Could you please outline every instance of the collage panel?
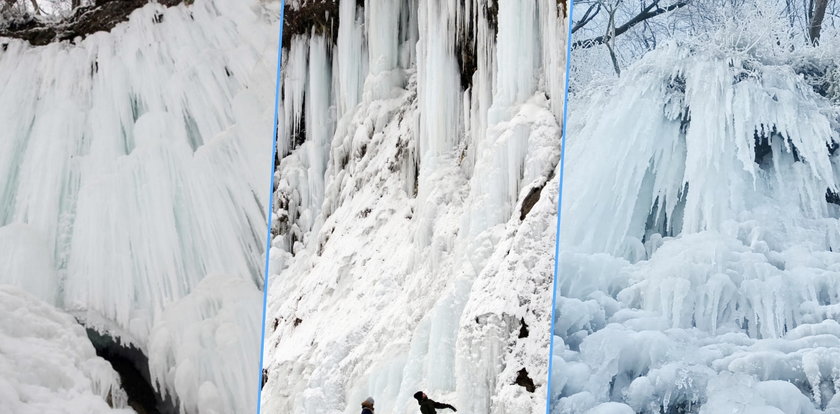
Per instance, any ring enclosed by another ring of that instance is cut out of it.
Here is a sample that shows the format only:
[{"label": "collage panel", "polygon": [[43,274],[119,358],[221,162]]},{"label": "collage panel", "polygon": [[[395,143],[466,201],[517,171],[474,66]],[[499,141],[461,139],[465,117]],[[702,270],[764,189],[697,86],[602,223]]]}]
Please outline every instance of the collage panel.
[{"label": "collage panel", "polygon": [[838,196],[840,131],[840,33],[836,13],[840,4],[830,0],[802,1],[738,0],[670,1],[577,0],[572,13],[571,59],[554,319],[550,407],[552,413],[840,413],[840,313],[840,200]]},{"label": "collage panel", "polygon": [[15,414],[160,413],[164,414],[255,413],[258,403],[260,342],[278,44],[280,1],[254,0],[4,0],[0,5],[0,412]]},{"label": "collage panel", "polygon": [[330,0],[286,2],[284,12],[278,148],[272,220],[261,412],[266,413],[463,413],[546,413],[546,405],[553,274],[566,65],[568,4],[564,1]]}]

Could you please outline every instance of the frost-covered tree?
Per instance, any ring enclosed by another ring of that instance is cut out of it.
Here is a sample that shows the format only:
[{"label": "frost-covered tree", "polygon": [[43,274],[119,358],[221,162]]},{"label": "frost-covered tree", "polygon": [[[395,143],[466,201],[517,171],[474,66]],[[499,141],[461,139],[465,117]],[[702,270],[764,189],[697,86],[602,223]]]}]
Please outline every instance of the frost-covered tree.
[{"label": "frost-covered tree", "polygon": [[621,0],[597,0],[589,1],[583,0],[577,7],[585,7],[585,12],[576,20],[571,31],[575,37],[573,48],[589,48],[604,45],[608,51],[613,68],[618,75],[621,71],[616,48],[616,38],[621,35],[630,31],[639,26],[640,30],[634,30],[635,34],[646,49],[656,45],[656,35],[651,20],[658,16],[665,14],[683,7],[689,4],[692,0],[642,0],[638,2],[633,2]]},{"label": "frost-covered tree", "polygon": [[84,5],[92,4],[93,0],[4,0],[0,8],[2,11],[0,18],[4,19],[18,18],[31,15],[46,17],[64,17],[72,13],[75,9]]},{"label": "frost-covered tree", "polygon": [[[819,45],[827,30],[832,38],[836,36],[840,6],[833,0],[581,0],[575,3],[572,27],[575,58],[571,64],[591,66],[594,59],[601,63],[594,65],[600,72],[617,74],[650,51],[655,49],[665,40],[736,43],[747,38],[763,38],[754,45],[744,44],[743,47],[768,46],[798,49]],[[720,28],[729,25],[736,25],[729,40],[720,37]]]}]

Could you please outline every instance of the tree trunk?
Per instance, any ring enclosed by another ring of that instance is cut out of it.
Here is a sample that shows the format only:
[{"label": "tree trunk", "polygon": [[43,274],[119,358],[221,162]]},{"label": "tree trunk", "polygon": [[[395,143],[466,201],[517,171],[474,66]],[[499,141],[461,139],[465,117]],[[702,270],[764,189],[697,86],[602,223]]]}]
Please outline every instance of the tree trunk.
[{"label": "tree trunk", "polygon": [[608,9],[609,17],[607,32],[605,35],[607,40],[603,43],[607,46],[614,69],[618,77],[620,77],[621,73],[616,54],[614,49],[615,43],[616,32],[615,25],[615,14],[618,8],[612,7]]},{"label": "tree trunk", "polygon": [[828,2],[828,0],[816,0],[814,5],[813,14],[810,20],[809,33],[809,37],[813,45],[818,44],[819,40],[822,23],[824,18]]}]

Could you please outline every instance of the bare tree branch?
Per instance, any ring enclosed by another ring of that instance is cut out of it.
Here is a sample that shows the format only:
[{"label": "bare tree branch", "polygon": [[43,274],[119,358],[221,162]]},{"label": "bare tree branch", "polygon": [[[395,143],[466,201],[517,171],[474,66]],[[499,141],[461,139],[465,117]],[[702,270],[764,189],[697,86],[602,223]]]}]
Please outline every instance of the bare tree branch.
[{"label": "bare tree branch", "polygon": [[578,30],[583,27],[591,21],[597,16],[601,9],[602,4],[601,2],[597,2],[590,5],[590,6],[579,21],[573,25],[572,32],[573,34]]},{"label": "bare tree branch", "polygon": [[659,7],[660,0],[656,0],[641,10],[640,13],[622,25],[616,28],[612,34],[607,34],[590,39],[573,42],[573,48],[587,48],[602,44],[619,35],[626,32],[637,24],[649,19],[685,6],[689,4],[691,0],[680,0],[676,3],[663,7]]}]

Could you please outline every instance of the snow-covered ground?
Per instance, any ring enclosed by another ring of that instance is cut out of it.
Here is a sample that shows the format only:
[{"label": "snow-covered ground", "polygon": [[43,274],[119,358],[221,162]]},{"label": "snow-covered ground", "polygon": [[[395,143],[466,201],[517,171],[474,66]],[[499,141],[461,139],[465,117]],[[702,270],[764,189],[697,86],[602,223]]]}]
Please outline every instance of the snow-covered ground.
[{"label": "snow-covered ground", "polygon": [[786,20],[748,32],[741,26],[722,27],[704,42],[668,41],[624,69],[619,79],[581,84],[570,104],[563,198],[551,396],[553,413],[840,413],[840,209],[836,196],[840,174],[836,150],[840,137],[840,108],[837,104],[837,46],[827,33],[819,48],[767,35],[789,31]]},{"label": "snow-covered ground", "polygon": [[120,378],[108,362],[98,357],[83,328],[69,315],[17,288],[3,284],[0,288],[0,373],[0,410],[4,413],[26,414],[67,413],[135,413],[126,404],[127,398],[120,385]]},{"label": "snow-covered ground", "polygon": [[279,2],[207,0],[168,8],[151,3],[133,12],[129,21],[81,40],[34,47],[15,39],[0,39],[0,277],[0,283],[14,284],[85,323],[143,351],[148,357],[154,383],[166,394],[174,394],[188,413],[255,412],[257,391],[263,256],[270,168]]},{"label": "snow-covered ground", "polygon": [[[545,413],[551,291],[560,148],[565,32],[564,13],[552,2],[500,1],[498,14],[485,8],[485,2],[468,2],[453,8],[449,2],[369,0],[360,8],[354,0],[339,3],[340,22],[336,46],[319,34],[294,35],[284,53],[280,148],[282,159],[278,169],[269,291],[263,412],[356,413],[367,395],[375,398],[377,412],[414,413],[419,409],[412,395],[422,389],[433,399],[452,403],[461,413]],[[477,66],[463,85],[455,49],[468,48]],[[459,43],[469,33],[475,46]]]}]

